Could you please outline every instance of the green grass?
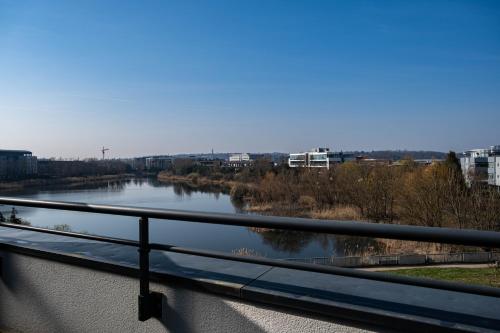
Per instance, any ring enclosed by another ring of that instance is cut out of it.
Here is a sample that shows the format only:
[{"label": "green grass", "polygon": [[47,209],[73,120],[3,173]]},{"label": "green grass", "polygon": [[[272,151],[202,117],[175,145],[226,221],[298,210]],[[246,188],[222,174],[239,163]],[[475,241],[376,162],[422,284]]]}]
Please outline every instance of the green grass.
[{"label": "green grass", "polygon": [[445,280],[466,283],[471,284],[488,285],[486,286],[500,287],[500,269],[490,268],[416,268],[412,269],[406,269],[386,271],[383,273],[388,273],[414,277],[427,278],[439,280]]}]

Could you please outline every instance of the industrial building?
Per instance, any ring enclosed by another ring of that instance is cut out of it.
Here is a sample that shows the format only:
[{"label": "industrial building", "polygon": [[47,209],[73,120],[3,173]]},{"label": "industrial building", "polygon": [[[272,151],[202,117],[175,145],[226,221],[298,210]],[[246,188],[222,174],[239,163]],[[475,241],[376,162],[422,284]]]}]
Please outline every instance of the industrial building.
[{"label": "industrial building", "polygon": [[496,186],[500,186],[500,145],[492,146],[488,149],[475,149],[464,152],[460,159],[461,167],[466,182],[469,186],[473,183],[481,183]]},{"label": "industrial building", "polygon": [[296,153],[291,153],[289,156],[288,165],[291,167],[328,168],[332,165],[346,162],[355,160],[355,158],[352,154],[348,154],[341,152],[331,152],[329,148],[315,148],[308,152]]},{"label": "industrial building", "polygon": [[32,155],[32,152],[23,150],[0,150],[0,179],[7,180],[12,180],[26,178],[33,176],[37,174],[37,157]]}]

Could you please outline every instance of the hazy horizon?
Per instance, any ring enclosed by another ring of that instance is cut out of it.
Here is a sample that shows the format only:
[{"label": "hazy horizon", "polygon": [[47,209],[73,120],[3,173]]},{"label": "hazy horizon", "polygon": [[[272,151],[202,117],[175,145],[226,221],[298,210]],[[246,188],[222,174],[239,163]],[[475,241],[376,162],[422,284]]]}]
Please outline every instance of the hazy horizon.
[{"label": "hazy horizon", "polygon": [[149,2],[101,1],[70,2],[66,1],[22,1],[0,0],[0,113],[2,121],[0,149],[26,149],[41,157],[89,158],[101,156],[100,147],[107,146],[109,158],[164,154],[216,152],[292,152],[323,145],[337,151],[405,150],[460,151],[500,144],[498,125],[500,110],[500,2],[482,1],[421,1],[417,2],[367,1],[259,1],[245,2],[223,1],[153,1]]},{"label": "hazy horizon", "polygon": [[[176,156],[191,155],[195,156],[202,155],[211,155],[212,151],[206,152],[182,152],[172,153],[158,152],[150,154],[127,155],[121,156],[109,156],[109,151],[106,151],[106,159],[117,159],[138,158],[150,156]],[[212,153],[216,155],[221,154],[237,154],[241,153],[258,154],[287,154],[297,152],[303,152],[311,150],[309,149],[301,149],[303,150],[291,151],[221,151],[219,152],[215,151]],[[98,159],[102,159],[102,152],[99,152],[100,155],[90,156],[65,156],[45,155],[41,156],[32,151],[32,153],[40,159],[52,159],[75,160]],[[442,154],[448,153],[449,151],[418,150],[397,149],[391,150],[380,149],[366,150],[340,150],[337,151],[342,151],[346,153],[357,152],[362,152],[366,153],[390,151],[395,152],[430,152]],[[21,150],[27,150],[26,148]],[[457,151],[456,153],[462,153]]]}]

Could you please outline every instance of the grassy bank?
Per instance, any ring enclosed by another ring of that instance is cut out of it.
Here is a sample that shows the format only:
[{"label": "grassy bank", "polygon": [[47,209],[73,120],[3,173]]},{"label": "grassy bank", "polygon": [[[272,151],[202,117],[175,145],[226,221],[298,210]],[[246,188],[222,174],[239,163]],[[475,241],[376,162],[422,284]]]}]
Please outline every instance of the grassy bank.
[{"label": "grassy bank", "polygon": [[486,286],[500,287],[500,268],[455,268],[457,267],[449,268],[442,268],[432,267],[430,268],[422,268],[406,269],[386,271],[385,273],[416,277],[459,282],[471,284],[488,285]]},{"label": "grassy bank", "polygon": [[55,186],[62,186],[60,185],[75,187],[90,184],[97,184],[126,179],[134,177],[134,174],[121,174],[117,175],[88,176],[80,177],[51,178],[43,179],[29,179],[16,181],[0,182],[0,192],[18,191],[27,188]]}]

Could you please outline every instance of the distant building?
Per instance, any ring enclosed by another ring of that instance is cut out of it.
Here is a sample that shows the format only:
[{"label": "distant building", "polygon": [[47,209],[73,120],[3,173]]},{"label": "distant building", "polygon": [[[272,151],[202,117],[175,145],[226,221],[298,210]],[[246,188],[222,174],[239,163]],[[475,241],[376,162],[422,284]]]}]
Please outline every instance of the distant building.
[{"label": "distant building", "polygon": [[122,174],[130,171],[131,167],[123,161],[119,160],[66,160],[44,159],[40,159],[38,162],[38,173],[39,177],[50,178],[79,177],[119,174]]},{"label": "distant building", "polygon": [[482,183],[500,187],[500,146],[491,146],[490,149],[475,149],[464,152],[460,160],[462,171],[466,182],[469,186],[473,183]]},{"label": "distant building", "polygon": [[126,165],[130,169],[128,170],[139,171],[143,171],[145,168],[145,157],[138,157],[134,158],[123,158],[119,160]]},{"label": "distant building", "polygon": [[442,159],[414,159],[416,160],[412,160],[417,164],[422,165],[431,165],[437,163],[443,162],[446,160]]},{"label": "distant building", "polygon": [[32,152],[23,150],[0,150],[0,179],[18,179],[27,178],[36,175],[38,171],[37,157],[32,155]]},{"label": "distant building", "polygon": [[470,186],[473,182],[480,183],[487,183],[488,179],[488,165],[489,149],[474,149],[464,152],[460,160],[461,167],[466,183]]},{"label": "distant building", "polygon": [[366,165],[375,166],[384,166],[397,165],[401,162],[394,162],[393,160],[389,159],[373,158],[369,158],[365,156],[356,156],[355,160],[356,160],[357,163]]},{"label": "distant building", "polygon": [[490,149],[490,155],[488,158],[488,183],[489,185],[498,186],[500,187],[500,146],[498,145],[496,146],[492,146]]},{"label": "distant building", "polygon": [[223,160],[222,159],[214,158],[200,158],[196,160],[196,163],[200,165],[212,168],[214,167],[218,167],[222,166],[223,162]]},{"label": "distant building", "polygon": [[330,168],[331,165],[343,163],[347,161],[351,161],[356,160],[352,154],[346,154],[342,152],[332,152],[327,148],[316,148],[308,152],[296,153],[292,153],[289,155],[288,164],[291,167],[298,167],[321,168]]},{"label": "distant building", "polygon": [[145,160],[145,166],[146,170],[163,170],[167,169],[171,164],[172,166],[173,158],[169,156],[155,156],[153,157],[147,157]]},{"label": "distant building", "polygon": [[236,153],[238,154],[233,154],[229,156],[229,160],[228,165],[232,167],[242,167],[250,165],[253,161],[248,153]]},{"label": "distant building", "polygon": [[284,164],[288,164],[288,159],[289,155],[288,154],[280,153],[273,153],[271,154],[270,155],[270,159],[274,166],[279,166]]}]

